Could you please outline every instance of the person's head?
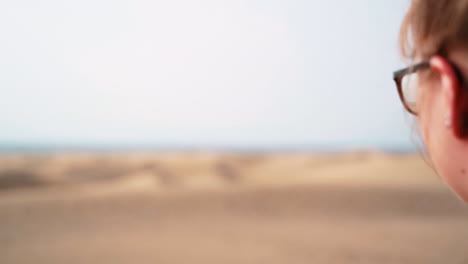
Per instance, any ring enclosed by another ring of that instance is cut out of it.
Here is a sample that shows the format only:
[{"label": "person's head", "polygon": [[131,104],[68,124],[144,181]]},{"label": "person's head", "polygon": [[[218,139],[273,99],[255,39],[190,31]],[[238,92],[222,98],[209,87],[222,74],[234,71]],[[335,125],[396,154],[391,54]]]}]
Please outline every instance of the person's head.
[{"label": "person's head", "polygon": [[401,27],[400,44],[403,56],[412,62],[412,66],[394,73],[394,78],[398,85],[401,98],[407,110],[417,116],[423,139],[428,153],[437,171],[459,197],[468,202],[468,0],[413,0]]}]

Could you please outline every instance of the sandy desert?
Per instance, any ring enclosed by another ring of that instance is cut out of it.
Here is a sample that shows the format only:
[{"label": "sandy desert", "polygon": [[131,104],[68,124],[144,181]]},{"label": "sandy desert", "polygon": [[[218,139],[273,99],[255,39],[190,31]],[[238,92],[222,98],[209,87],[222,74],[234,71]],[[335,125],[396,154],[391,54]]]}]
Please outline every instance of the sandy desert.
[{"label": "sandy desert", "polygon": [[76,153],[25,154],[4,154],[0,156],[0,263],[191,263],[291,263],[373,263],[468,263],[468,207],[455,198],[419,154],[394,154],[375,152],[333,153],[323,154],[295,152],[263,153],[196,152],[180,153]]}]

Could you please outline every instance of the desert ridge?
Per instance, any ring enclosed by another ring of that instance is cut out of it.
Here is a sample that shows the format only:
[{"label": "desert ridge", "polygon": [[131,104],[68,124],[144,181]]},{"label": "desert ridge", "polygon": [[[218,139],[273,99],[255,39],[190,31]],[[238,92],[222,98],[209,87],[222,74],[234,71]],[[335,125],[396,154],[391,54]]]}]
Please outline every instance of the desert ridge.
[{"label": "desert ridge", "polygon": [[329,263],[333,264],[374,263],[461,263],[468,258],[466,251],[468,244],[468,208],[451,193],[419,155],[366,152],[322,154],[312,153],[268,153],[254,154],[194,152],[188,153],[109,153],[105,154],[69,153],[38,155],[4,155],[0,157],[0,263],[184,263]]},{"label": "desert ridge", "polygon": [[104,154],[72,153],[41,155],[8,155],[0,156],[0,192],[8,192],[40,190],[58,191],[63,188],[67,194],[70,189],[94,190],[88,193],[100,192],[108,194],[114,192],[160,192],[177,190],[188,191],[211,189],[253,188],[267,186],[334,184],[341,185],[373,185],[409,187],[441,187],[441,182],[428,165],[416,154],[391,154],[371,152],[324,154],[306,153],[279,153],[243,154],[199,152],[195,153],[171,153],[159,154],[137,153],[116,153]]}]

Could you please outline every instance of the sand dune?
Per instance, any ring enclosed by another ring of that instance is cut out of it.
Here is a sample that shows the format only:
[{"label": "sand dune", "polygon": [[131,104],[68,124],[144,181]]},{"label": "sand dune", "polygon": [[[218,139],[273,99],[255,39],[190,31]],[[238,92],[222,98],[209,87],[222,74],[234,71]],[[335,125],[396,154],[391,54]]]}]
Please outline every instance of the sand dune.
[{"label": "sand dune", "polygon": [[364,152],[337,154],[288,153],[254,154],[210,153],[168,153],[162,154],[140,153],[91,154],[5,155],[0,157],[0,263],[463,263],[468,260],[468,208],[454,197],[418,155],[402,155]]}]

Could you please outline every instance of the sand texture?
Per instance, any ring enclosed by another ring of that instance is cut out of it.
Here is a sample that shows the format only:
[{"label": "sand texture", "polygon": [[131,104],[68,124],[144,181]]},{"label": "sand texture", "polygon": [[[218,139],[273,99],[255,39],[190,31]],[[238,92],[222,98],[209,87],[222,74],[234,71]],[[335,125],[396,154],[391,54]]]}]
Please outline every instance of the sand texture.
[{"label": "sand texture", "polygon": [[455,198],[419,155],[374,153],[354,153],[332,154],[297,153],[246,154],[195,152],[191,153],[124,153],[102,154],[73,153],[0,156],[0,263],[185,263],[189,264],[228,263],[331,263],[381,263],[468,263],[468,207]]}]

